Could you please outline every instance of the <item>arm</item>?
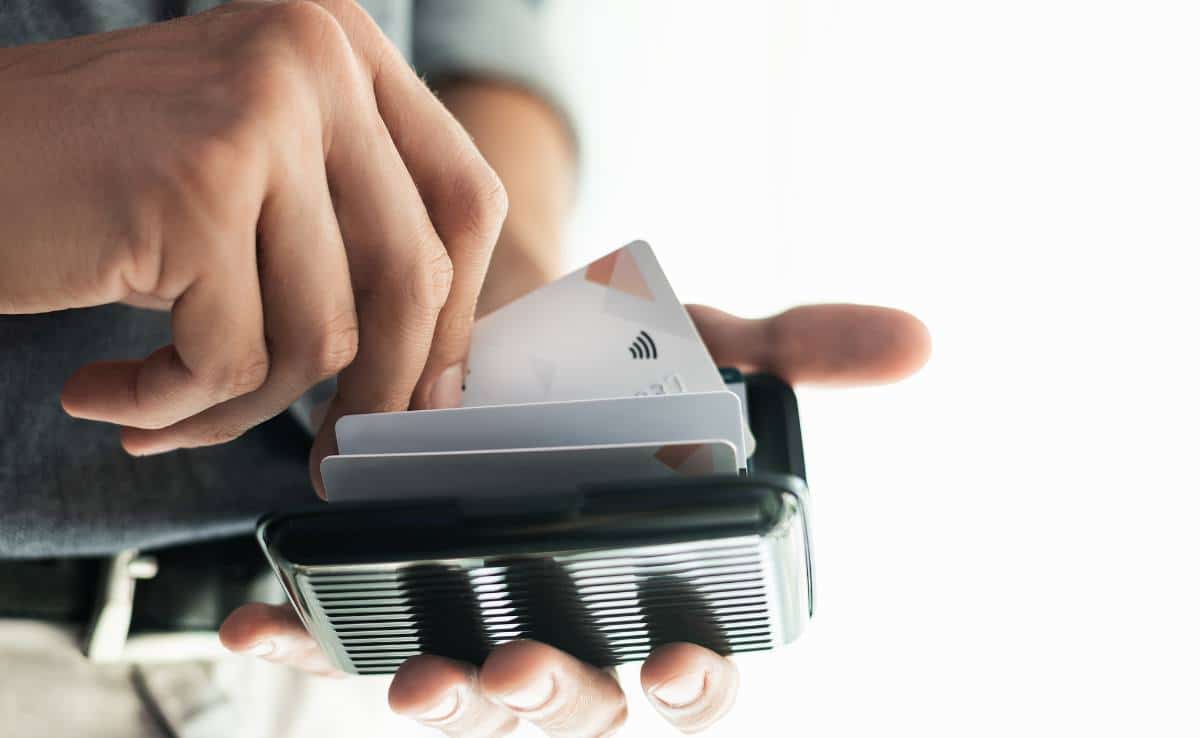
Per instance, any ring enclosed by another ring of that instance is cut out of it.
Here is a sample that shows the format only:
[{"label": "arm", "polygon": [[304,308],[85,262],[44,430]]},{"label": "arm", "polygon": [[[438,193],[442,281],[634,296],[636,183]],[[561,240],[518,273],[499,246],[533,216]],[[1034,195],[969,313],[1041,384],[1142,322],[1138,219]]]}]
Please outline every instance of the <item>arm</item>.
[{"label": "arm", "polygon": [[519,87],[502,83],[463,79],[438,87],[442,102],[459,119],[508,190],[509,210],[480,297],[477,314],[485,314],[561,275],[562,265],[561,251],[564,226],[575,195],[576,153],[567,126],[557,111],[535,95]]}]

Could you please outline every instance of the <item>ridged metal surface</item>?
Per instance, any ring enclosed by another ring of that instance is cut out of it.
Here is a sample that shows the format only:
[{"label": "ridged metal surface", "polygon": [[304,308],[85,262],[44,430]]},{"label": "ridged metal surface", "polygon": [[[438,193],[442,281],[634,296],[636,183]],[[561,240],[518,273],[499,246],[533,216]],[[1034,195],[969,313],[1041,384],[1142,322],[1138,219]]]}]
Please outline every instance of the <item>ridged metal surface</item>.
[{"label": "ridged metal surface", "polygon": [[641,660],[657,645],[686,639],[724,653],[764,650],[794,639],[807,615],[808,599],[802,580],[805,567],[796,561],[806,555],[796,533],[802,526],[791,526],[768,538],[749,537],[612,550],[550,553],[516,557],[361,565],[312,566],[291,572],[311,629],[342,669],[365,674],[392,672],[405,658],[428,652],[478,663],[497,645],[518,638],[536,639],[563,649],[591,663],[602,665]]}]

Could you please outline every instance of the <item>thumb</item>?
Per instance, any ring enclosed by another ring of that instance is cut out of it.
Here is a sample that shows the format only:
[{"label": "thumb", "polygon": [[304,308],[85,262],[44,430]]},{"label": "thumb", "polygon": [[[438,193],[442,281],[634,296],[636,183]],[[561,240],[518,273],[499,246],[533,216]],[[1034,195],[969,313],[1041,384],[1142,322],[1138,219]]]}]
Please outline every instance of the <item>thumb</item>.
[{"label": "thumb", "polygon": [[930,336],[924,324],[909,313],[889,308],[847,304],[831,304],[795,307],[771,317],[756,319],[741,318],[707,306],[693,305],[686,306],[717,365],[734,366],[745,372],[768,371],[793,384],[861,385],[893,382],[915,373],[927,361],[931,350]]},{"label": "thumb", "polygon": [[315,675],[337,677],[344,676],[326,658],[319,645],[309,634],[289,604],[275,605],[252,603],[236,609],[220,627],[219,636],[223,645],[231,651],[261,658]]}]

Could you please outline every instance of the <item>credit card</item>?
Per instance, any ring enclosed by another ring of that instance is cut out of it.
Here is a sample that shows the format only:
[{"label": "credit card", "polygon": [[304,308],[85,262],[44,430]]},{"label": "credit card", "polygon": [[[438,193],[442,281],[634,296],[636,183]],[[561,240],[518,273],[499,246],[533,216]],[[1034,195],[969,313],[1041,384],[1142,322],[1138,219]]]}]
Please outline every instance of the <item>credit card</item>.
[{"label": "credit card", "polygon": [[728,440],[735,449],[737,468],[745,468],[745,440],[740,399],[728,390],[712,392],[603,399],[348,415],[339,419],[335,427],[339,454],[430,453],[442,451],[491,450],[501,448],[536,448],[606,444],[635,444],[691,442],[700,439]]},{"label": "credit card", "polygon": [[473,330],[463,406],[472,406],[716,391],[725,388],[721,376],[689,316],[671,288],[649,245],[637,240],[568,275],[538,289],[479,319]]},{"label": "credit card", "polygon": [[329,501],[333,502],[445,496],[474,498],[517,493],[524,495],[559,493],[575,489],[582,484],[697,476],[737,472],[736,450],[728,441],[710,440],[685,443],[628,444],[415,453],[329,456],[322,462],[321,471]]}]

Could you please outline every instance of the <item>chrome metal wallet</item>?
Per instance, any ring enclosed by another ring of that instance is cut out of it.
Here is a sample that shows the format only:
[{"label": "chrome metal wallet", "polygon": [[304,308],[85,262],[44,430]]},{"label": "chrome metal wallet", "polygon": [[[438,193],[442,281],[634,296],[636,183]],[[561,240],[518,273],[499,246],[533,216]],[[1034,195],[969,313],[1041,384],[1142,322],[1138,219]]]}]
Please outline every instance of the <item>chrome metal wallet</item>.
[{"label": "chrome metal wallet", "polygon": [[[644,659],[653,647],[670,642],[689,641],[725,654],[775,648],[796,639],[813,613],[809,506],[796,400],[789,386],[770,375],[744,377],[744,398],[756,446],[747,475],[584,486],[530,499],[515,488],[484,500],[434,499],[335,504],[267,516],[258,527],[258,539],[297,612],[336,666],[353,674],[391,673],[407,657],[426,652],[480,664],[492,648],[514,638],[539,639],[600,667]],[[734,371],[726,381],[742,381]]]}]

